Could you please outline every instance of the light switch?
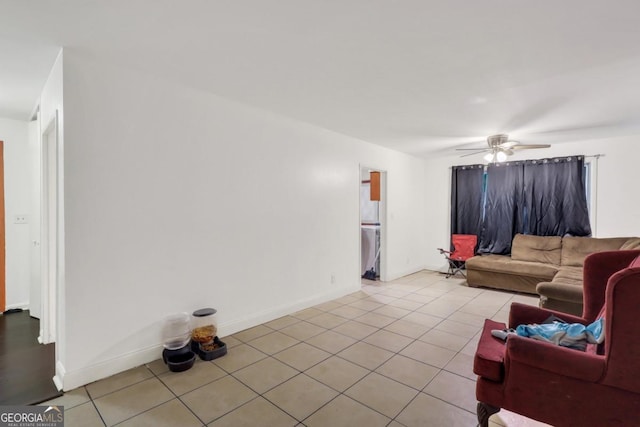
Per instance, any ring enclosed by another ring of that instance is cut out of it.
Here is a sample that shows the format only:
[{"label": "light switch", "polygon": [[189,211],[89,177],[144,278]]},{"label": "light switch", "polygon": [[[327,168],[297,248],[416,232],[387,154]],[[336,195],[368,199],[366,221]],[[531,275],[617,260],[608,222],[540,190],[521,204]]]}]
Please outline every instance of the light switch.
[{"label": "light switch", "polygon": [[28,216],[24,214],[20,215],[14,215],[14,224],[27,224],[28,222]]}]

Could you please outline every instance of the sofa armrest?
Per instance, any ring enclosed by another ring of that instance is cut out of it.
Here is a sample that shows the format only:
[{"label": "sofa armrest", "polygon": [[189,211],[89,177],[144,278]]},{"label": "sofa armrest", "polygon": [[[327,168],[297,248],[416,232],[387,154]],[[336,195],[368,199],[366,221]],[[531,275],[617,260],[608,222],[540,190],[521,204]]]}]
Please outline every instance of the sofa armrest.
[{"label": "sofa armrest", "polygon": [[615,273],[625,268],[640,254],[640,250],[619,250],[593,253],[586,257],[584,263],[584,304],[583,317],[591,322],[595,319],[604,304],[606,287],[609,277]]},{"label": "sofa armrest", "polygon": [[543,370],[565,377],[571,377],[582,381],[597,382],[603,377],[606,365],[604,356],[584,352],[521,336],[513,336],[508,338],[505,360],[507,370],[512,369],[511,364],[516,363],[523,364]]},{"label": "sofa armrest", "polygon": [[562,312],[535,307],[515,302],[511,306],[509,316],[509,327],[514,328],[522,324],[540,324],[553,315],[563,320],[568,323],[577,323],[586,324],[587,322],[583,318]]}]

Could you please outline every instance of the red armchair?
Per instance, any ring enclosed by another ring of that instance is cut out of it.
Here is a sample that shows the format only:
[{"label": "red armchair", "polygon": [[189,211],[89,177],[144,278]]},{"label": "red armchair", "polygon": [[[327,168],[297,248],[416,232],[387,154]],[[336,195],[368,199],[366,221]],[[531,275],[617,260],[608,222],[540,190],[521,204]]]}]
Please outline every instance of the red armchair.
[{"label": "red armchair", "polygon": [[570,323],[589,324],[602,315],[605,320],[605,342],[597,347],[591,345],[583,352],[515,335],[509,337],[506,342],[491,336],[491,330],[507,328],[503,323],[486,320],[474,360],[474,371],[478,376],[476,391],[479,426],[488,427],[488,417],[503,408],[555,426],[640,426],[640,329],[638,323],[640,304],[640,250],[595,253],[587,257],[584,264],[584,307],[582,317],[515,303],[511,307],[508,326],[514,328],[520,324],[542,323],[552,314]]}]

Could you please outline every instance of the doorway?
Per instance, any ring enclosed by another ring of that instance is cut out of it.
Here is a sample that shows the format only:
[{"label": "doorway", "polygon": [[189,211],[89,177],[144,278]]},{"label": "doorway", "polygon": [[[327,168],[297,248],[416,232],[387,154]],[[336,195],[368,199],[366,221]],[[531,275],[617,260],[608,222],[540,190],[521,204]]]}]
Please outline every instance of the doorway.
[{"label": "doorway", "polygon": [[360,166],[360,173],[360,254],[361,266],[360,271],[362,279],[386,281],[386,184],[387,172],[373,167]]}]

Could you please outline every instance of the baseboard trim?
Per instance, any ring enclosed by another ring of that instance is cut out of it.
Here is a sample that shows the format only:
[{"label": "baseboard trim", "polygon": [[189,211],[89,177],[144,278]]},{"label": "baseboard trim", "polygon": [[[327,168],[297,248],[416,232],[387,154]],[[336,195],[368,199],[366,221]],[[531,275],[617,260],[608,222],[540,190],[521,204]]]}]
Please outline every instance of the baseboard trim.
[{"label": "baseboard trim", "polygon": [[[160,358],[163,348],[162,343],[118,356],[112,359],[72,371],[66,371],[63,365],[59,360],[56,364],[56,374],[53,380],[58,388],[68,391],[87,384],[144,364],[152,362]],[[295,312],[319,304],[338,298],[357,291],[361,288],[358,282],[353,285],[324,293],[288,304],[262,311],[245,318],[218,325],[219,336],[224,337]]]},{"label": "baseboard trim", "polygon": [[387,275],[387,281],[392,281],[405,276],[419,272],[423,270],[428,269],[426,266],[417,266],[419,267],[415,267],[399,272],[392,273]]},{"label": "baseboard trim", "polygon": [[9,304],[5,306],[5,310],[16,309],[28,310],[29,306],[29,302],[20,302],[22,303],[10,304]]}]

